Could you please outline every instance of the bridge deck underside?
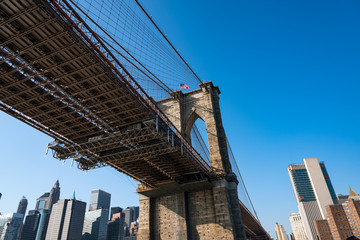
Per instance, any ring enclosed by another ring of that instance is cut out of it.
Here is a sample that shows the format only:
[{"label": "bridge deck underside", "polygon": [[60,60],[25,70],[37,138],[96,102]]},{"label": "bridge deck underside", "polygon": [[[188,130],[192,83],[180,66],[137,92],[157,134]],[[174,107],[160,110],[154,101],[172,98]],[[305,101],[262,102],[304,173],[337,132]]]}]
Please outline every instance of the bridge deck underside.
[{"label": "bridge deck underside", "polygon": [[[83,37],[48,1],[14,0],[8,0],[0,2],[0,86],[0,109],[44,132],[57,140],[58,155],[60,159],[68,158],[61,153],[66,148],[69,156],[78,161],[81,169],[87,169],[109,165],[148,185],[153,185],[170,179],[179,183],[203,176],[209,177],[209,166],[198,160],[193,149],[184,146],[182,142],[159,117],[155,122],[156,114],[126,81],[126,76],[117,73],[100,51],[90,42],[86,42]],[[97,148],[91,147],[95,139],[111,139],[113,135],[122,138],[113,144],[103,145]],[[133,126],[141,126],[132,130]]]},{"label": "bridge deck underside", "polygon": [[1,75],[0,86],[1,101],[65,137],[74,141],[78,139],[95,136],[105,131],[111,131],[149,118],[148,111],[144,111],[138,100],[131,96],[121,82],[90,48],[78,39],[77,35],[71,32],[65,24],[59,24],[54,17],[50,16],[32,1],[3,1],[1,5],[1,14],[3,18],[0,28],[0,38],[1,46],[5,47],[0,54],[7,58],[7,62],[2,62],[0,66]]}]

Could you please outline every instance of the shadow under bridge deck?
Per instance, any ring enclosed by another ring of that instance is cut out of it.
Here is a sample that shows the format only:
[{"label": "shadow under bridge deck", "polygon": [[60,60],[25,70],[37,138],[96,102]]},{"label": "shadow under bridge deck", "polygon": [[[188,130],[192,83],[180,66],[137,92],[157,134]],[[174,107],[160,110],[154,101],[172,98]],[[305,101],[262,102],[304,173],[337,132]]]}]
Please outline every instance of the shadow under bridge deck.
[{"label": "shadow under bridge deck", "polygon": [[50,146],[56,157],[62,160],[72,158],[78,162],[79,168],[86,170],[108,165],[151,187],[165,181],[173,181],[183,183],[211,178],[215,175],[209,166],[182,136],[151,99],[111,53],[92,30],[87,26],[66,1],[24,0],[6,0],[0,2],[0,109],[56,139]]}]

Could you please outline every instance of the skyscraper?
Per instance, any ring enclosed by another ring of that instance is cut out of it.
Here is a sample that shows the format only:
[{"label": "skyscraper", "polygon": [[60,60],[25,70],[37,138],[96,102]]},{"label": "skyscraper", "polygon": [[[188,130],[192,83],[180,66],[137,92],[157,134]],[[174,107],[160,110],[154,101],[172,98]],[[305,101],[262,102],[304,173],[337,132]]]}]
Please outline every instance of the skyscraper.
[{"label": "skyscraper", "polygon": [[20,237],[23,229],[23,223],[26,212],[27,207],[28,203],[27,199],[23,196],[18,205],[17,212],[15,212],[22,215],[22,219],[19,230],[18,234]]},{"label": "skyscraper", "polygon": [[35,240],[45,240],[48,225],[50,216],[50,210],[45,209],[41,209],[40,211],[39,209],[40,215],[40,219],[38,225],[36,236]]},{"label": "skyscraper", "polygon": [[37,230],[39,222],[41,216],[39,212],[37,211],[33,214],[27,215],[22,231],[20,240],[33,240],[36,238]]},{"label": "skyscraper", "polygon": [[336,196],[324,163],[319,163],[317,158],[304,158],[304,164],[289,165],[288,171],[298,206],[299,210],[306,234],[309,240],[313,240],[317,239],[317,235],[314,223],[315,220],[321,220],[327,218],[326,206],[336,203]]},{"label": "skyscraper", "polygon": [[49,220],[50,210],[44,209],[40,209],[42,210],[33,210],[29,211],[29,213],[26,217],[24,225],[22,231],[20,240],[45,240],[46,233],[48,221]]},{"label": "skyscraper", "polygon": [[8,214],[0,215],[0,239],[17,239],[19,232],[23,219],[23,215],[18,213],[10,213]]},{"label": "skyscraper", "polygon": [[123,209],[120,207],[112,207],[111,210],[110,215],[110,219],[112,219],[114,214],[121,213],[122,213]]},{"label": "skyscraper", "polygon": [[301,218],[301,215],[298,213],[292,213],[289,217],[289,218],[294,236],[296,240],[307,240],[306,234],[304,228]]},{"label": "skyscraper", "polygon": [[126,229],[125,222],[125,214],[123,213],[116,213],[112,214],[111,222],[108,222],[107,239],[108,240],[122,240],[125,236],[125,227]]},{"label": "skyscraper", "polygon": [[73,199],[63,199],[54,204],[51,212],[47,231],[46,236],[46,240],[77,240],[81,239],[86,203],[84,202]]},{"label": "skyscraper", "polygon": [[84,224],[82,234],[82,239],[85,240],[106,240],[107,231],[107,227],[109,211],[108,209],[96,209],[98,210],[87,211],[85,214]]},{"label": "skyscraper", "polygon": [[50,192],[47,192],[45,193],[37,199],[36,204],[35,210],[47,209],[50,210],[52,209],[52,205],[57,202],[60,198],[60,192],[59,181],[57,180],[52,188]]},{"label": "skyscraper", "polygon": [[93,190],[91,191],[91,195],[89,208],[90,212],[91,210],[104,209],[110,209],[110,206],[111,194],[99,189],[95,190]]},{"label": "skyscraper", "polygon": [[47,203],[50,194],[51,193],[47,192],[45,193],[38,198],[36,199],[36,203],[35,210],[38,210],[45,209],[46,201]]},{"label": "skyscraper", "polygon": [[278,225],[280,224],[276,223],[275,230],[277,237],[278,240],[289,240],[289,239],[285,230],[284,229],[283,225]]},{"label": "skyscraper", "polygon": [[52,188],[50,192],[46,192],[37,199],[36,203],[35,210],[30,210],[27,216],[25,221],[23,233],[21,235],[21,239],[26,240],[45,240],[48,223],[50,214],[53,204],[57,202],[60,196],[60,192],[59,181],[57,180]]},{"label": "skyscraper", "polygon": [[22,214],[24,219],[25,216],[28,203],[27,199],[23,196],[23,197],[20,201],[18,205],[17,211],[16,213]]},{"label": "skyscraper", "polygon": [[91,193],[89,211],[85,212],[85,217],[82,235],[82,239],[87,240],[105,240],[107,232],[107,224],[109,216],[109,210],[110,206],[111,194],[99,189],[97,190],[93,190]]},{"label": "skyscraper", "polygon": [[55,204],[60,198],[60,191],[59,180],[57,180],[52,188],[50,192],[47,200],[45,204],[44,209],[46,209],[51,210],[54,203]]},{"label": "skyscraper", "polygon": [[132,207],[128,207],[122,211],[125,213],[125,222],[127,227],[130,228],[132,222],[138,221],[137,220],[139,216],[139,207],[138,207],[130,206]]}]

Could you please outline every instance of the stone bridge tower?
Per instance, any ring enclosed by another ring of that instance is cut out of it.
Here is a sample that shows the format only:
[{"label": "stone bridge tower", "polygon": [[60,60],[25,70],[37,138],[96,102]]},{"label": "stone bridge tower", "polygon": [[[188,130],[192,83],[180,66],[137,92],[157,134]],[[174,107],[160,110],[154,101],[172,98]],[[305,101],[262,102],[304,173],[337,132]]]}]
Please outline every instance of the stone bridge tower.
[{"label": "stone bridge tower", "polygon": [[172,239],[176,240],[189,239],[194,240],[198,239],[211,240],[246,239],[245,231],[241,216],[240,205],[238,200],[237,187],[238,182],[232,170],[229,159],[225,132],[222,124],[219,101],[220,90],[210,82],[199,84],[201,88],[184,94],[180,91],[174,92],[170,98],[159,101],[158,105],[161,109],[184,136],[190,141],[190,132],[195,122],[199,117],[206,123],[210,155],[210,163],[213,168],[224,173],[222,179],[191,184],[186,184],[185,188],[174,183],[167,183],[166,191],[149,190],[139,186],[138,190],[140,201],[140,221],[138,239],[145,240],[159,240]]}]

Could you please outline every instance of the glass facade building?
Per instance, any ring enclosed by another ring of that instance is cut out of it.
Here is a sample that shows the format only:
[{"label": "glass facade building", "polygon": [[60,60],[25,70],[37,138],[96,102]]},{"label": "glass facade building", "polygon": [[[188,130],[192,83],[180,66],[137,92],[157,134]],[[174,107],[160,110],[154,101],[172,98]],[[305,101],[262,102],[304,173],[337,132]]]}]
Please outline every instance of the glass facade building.
[{"label": "glass facade building", "polygon": [[110,206],[111,194],[108,193],[102,190],[98,189],[99,190],[95,190],[91,191],[91,195],[89,208],[90,212],[91,210],[104,209],[110,209]]},{"label": "glass facade building", "polygon": [[293,180],[295,188],[296,188],[296,194],[299,201],[301,202],[316,201],[316,199],[309,177],[305,168],[294,168],[289,171]]},{"label": "glass facade building", "polygon": [[22,231],[20,240],[35,240],[39,222],[41,216],[39,212],[37,211],[33,214],[27,215],[25,221]]},{"label": "glass facade building", "polygon": [[105,240],[107,232],[107,224],[109,217],[111,194],[99,189],[91,191],[90,203],[89,210],[86,212],[82,234],[82,239],[89,240]]},{"label": "glass facade building", "polygon": [[288,171],[296,199],[306,235],[309,240],[313,240],[317,239],[316,229],[314,223],[315,220],[319,220],[326,219],[327,217],[325,206],[336,203],[336,196],[324,163],[319,163],[317,158],[304,158],[304,164],[297,164],[288,166]]},{"label": "glass facade building", "polygon": [[108,209],[100,209],[96,210],[88,211],[85,214],[84,224],[83,228],[82,237],[83,240],[106,240],[107,228],[107,226],[109,211]]}]

